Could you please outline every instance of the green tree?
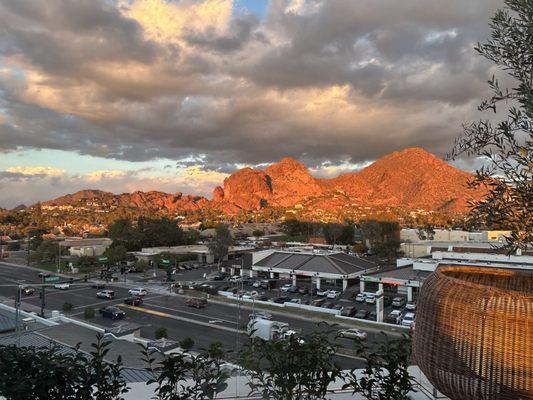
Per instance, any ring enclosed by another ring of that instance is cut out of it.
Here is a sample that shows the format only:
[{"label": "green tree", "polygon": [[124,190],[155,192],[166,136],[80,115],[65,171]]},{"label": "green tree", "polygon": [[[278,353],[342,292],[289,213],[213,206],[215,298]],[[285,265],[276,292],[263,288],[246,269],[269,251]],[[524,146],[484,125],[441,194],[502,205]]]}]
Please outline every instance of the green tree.
[{"label": "green tree", "polygon": [[121,395],[129,391],[122,376],[123,369],[120,357],[114,362],[109,362],[104,359],[109,350],[110,342],[104,341],[102,335],[97,335],[96,342],[92,345],[94,349],[88,356],[76,347],[74,352],[65,352],[55,346],[39,348],[32,347],[0,346],[0,395],[9,400],[48,400],[52,399],[73,400],[122,400]]},{"label": "green tree", "polygon": [[261,230],[257,229],[255,230],[253,230],[252,235],[255,237],[261,237],[265,235],[265,232]]},{"label": "green tree", "polygon": [[89,307],[88,307],[84,309],[84,319],[89,320],[94,318],[95,316],[95,311],[93,308]]},{"label": "green tree", "polygon": [[493,111],[495,119],[505,114],[500,121],[481,120],[464,125],[464,133],[457,139],[450,158],[454,158],[465,153],[471,156],[483,156],[486,162],[485,166],[478,170],[476,178],[472,185],[484,187],[488,190],[488,196],[483,200],[474,204],[469,222],[476,227],[481,220],[485,225],[512,230],[511,235],[507,238],[509,250],[524,249],[533,243],[533,31],[532,27],[533,15],[533,3],[529,0],[506,0],[504,8],[497,11],[490,23],[491,37],[486,43],[478,44],[475,50],[482,56],[492,62],[508,75],[511,87],[505,87],[493,76],[488,83],[492,93],[492,98],[482,101],[479,107],[480,111]]},{"label": "green tree", "polygon": [[155,338],[158,339],[167,339],[168,337],[168,333],[166,328],[164,327],[160,327],[155,330]]},{"label": "green tree", "polygon": [[233,243],[233,239],[229,230],[228,226],[223,224],[219,224],[216,228],[215,236],[212,240],[208,245],[209,250],[214,256],[215,260],[219,261],[223,259],[228,254],[229,248]]},{"label": "green tree", "polygon": [[[146,383],[156,385],[154,398],[162,400],[186,400],[193,399],[197,400],[214,399],[216,395],[226,389],[229,375],[221,369],[223,364],[220,358],[214,358],[209,351],[204,351],[199,354],[178,353],[164,354],[144,347],[142,351],[143,358],[147,364],[147,370],[153,374],[154,378]],[[159,359],[156,363],[155,354],[159,354]]]},{"label": "green tree", "polygon": [[265,399],[282,400],[324,399],[328,391],[328,386],[341,376],[341,367],[333,360],[338,347],[330,338],[329,332],[314,332],[301,338],[294,335],[279,340],[267,341],[257,338],[251,338],[249,343],[240,354],[242,364],[249,379],[248,384],[253,395],[258,395]]},{"label": "green tree", "polygon": [[74,306],[72,303],[66,302],[62,305],[62,311],[67,315],[73,310]]},{"label": "green tree", "polygon": [[56,261],[59,254],[59,246],[57,242],[50,240],[43,240],[33,253],[31,253],[31,259],[34,261],[40,261],[49,262]]},{"label": "green tree", "polygon": [[116,264],[120,262],[125,260],[127,256],[127,249],[125,245],[121,244],[117,245],[114,245],[110,247],[106,250],[104,254],[108,259],[111,264]]},{"label": "green tree", "polygon": [[146,219],[141,217],[138,221],[138,229],[143,237],[143,247],[170,246],[181,245],[185,240],[185,236],[182,229],[178,226],[176,222],[167,218],[155,219]]},{"label": "green tree", "polygon": [[143,239],[143,235],[139,232],[137,228],[133,227],[132,223],[130,219],[119,219],[111,223],[108,227],[108,231],[109,237],[113,240],[114,246],[123,245],[129,251],[136,251],[142,249]]},{"label": "green tree", "polygon": [[410,338],[404,336],[403,338],[394,340],[387,340],[374,351],[368,351],[368,348],[361,344],[356,344],[357,354],[366,360],[366,366],[361,376],[358,370],[352,370],[344,376],[345,385],[342,389],[349,389],[369,400],[407,400],[409,392],[414,391],[413,380],[408,371],[409,362],[411,347],[410,342]]}]

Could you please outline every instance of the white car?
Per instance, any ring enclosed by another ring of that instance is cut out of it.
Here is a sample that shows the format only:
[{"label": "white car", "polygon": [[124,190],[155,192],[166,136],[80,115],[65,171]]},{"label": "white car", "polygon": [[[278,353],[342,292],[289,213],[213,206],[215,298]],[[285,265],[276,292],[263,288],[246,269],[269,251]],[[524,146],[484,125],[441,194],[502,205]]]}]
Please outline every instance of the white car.
[{"label": "white car", "polygon": [[332,290],[330,290],[326,295],[327,298],[330,299],[335,299],[339,297],[340,293],[340,292]]},{"label": "white car", "polygon": [[387,316],[385,320],[386,322],[395,324],[399,324],[401,321],[401,311],[399,310],[392,310]]},{"label": "white car", "polygon": [[355,299],[356,301],[361,303],[364,302],[365,302],[366,297],[364,293],[358,293]]},{"label": "white car", "polygon": [[414,324],[415,320],[415,314],[410,312],[405,314],[401,322],[402,327],[403,326],[410,327]]},{"label": "white car", "polygon": [[297,298],[294,298],[290,300],[291,303],[300,304],[301,304],[301,299]]},{"label": "white car", "polygon": [[261,281],[256,281],[253,283],[253,287],[256,288],[260,288],[261,286]]},{"label": "white car", "polygon": [[355,328],[349,328],[351,329],[347,329],[339,331],[339,336],[345,338],[361,340],[366,340],[367,336],[366,332],[363,331]]},{"label": "white car", "polygon": [[242,281],[242,277],[239,275],[234,275],[236,276],[232,276],[229,280],[229,282],[235,283],[240,282]]},{"label": "white car", "polygon": [[416,310],[416,303],[412,302],[408,302],[405,307],[407,310],[414,311]]},{"label": "white car", "polygon": [[292,285],[290,284],[285,284],[280,288],[281,292],[286,293],[291,289]]},{"label": "white car", "polygon": [[367,294],[365,298],[365,302],[368,304],[375,304],[376,302],[376,296],[373,294]]},{"label": "white car", "polygon": [[115,296],[115,292],[112,290],[103,290],[96,293],[97,298],[109,299],[113,299]]},{"label": "white car", "polygon": [[329,290],[321,289],[317,289],[316,295],[322,297],[322,296],[326,296],[328,294]]},{"label": "white car", "polygon": [[70,286],[68,283],[59,283],[54,285],[54,288],[60,290],[68,290]]},{"label": "white car", "polygon": [[148,294],[147,290],[143,288],[133,288],[129,290],[128,293],[133,296],[144,296]]}]

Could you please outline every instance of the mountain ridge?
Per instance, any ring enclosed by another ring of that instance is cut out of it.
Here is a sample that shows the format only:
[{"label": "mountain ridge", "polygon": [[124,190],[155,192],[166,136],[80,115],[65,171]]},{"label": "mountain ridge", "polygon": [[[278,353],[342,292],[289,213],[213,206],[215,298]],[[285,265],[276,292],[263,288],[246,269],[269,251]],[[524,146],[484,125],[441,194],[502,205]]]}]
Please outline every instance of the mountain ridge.
[{"label": "mountain ridge", "polygon": [[313,176],[304,164],[290,157],[286,157],[264,169],[245,168],[238,170],[225,179],[222,185],[214,188],[212,198],[188,195],[178,192],[174,194],[156,191],[115,194],[98,190],[87,189],[46,201],[41,204],[51,206],[72,205],[80,202],[103,201],[107,204],[137,208],[155,209],[172,212],[212,209],[227,214],[235,214],[242,210],[247,211],[259,210],[266,207],[292,207],[302,204],[323,209],[334,209],[347,204],[391,206],[432,211],[444,209],[455,212],[465,212],[468,208],[468,202],[481,199],[485,192],[480,189],[467,189],[467,183],[473,178],[472,174],[456,168],[423,149],[416,147],[392,152],[359,171],[344,173],[332,178],[318,178]]}]

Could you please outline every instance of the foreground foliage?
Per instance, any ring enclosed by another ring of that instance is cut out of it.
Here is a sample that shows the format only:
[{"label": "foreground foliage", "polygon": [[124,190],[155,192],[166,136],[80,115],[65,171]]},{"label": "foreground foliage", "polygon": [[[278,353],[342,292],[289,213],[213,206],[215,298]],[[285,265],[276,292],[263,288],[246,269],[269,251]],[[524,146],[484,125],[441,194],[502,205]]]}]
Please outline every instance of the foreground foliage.
[{"label": "foreground foliage", "polygon": [[486,43],[479,44],[475,49],[480,55],[489,60],[508,74],[505,81],[510,81],[509,85],[503,85],[493,76],[488,82],[493,97],[482,102],[479,107],[479,111],[493,111],[494,118],[475,122],[465,125],[463,135],[458,138],[451,155],[452,158],[464,153],[475,156],[482,156],[486,162],[485,166],[478,170],[474,185],[484,185],[489,193],[485,200],[474,205],[471,216],[472,225],[478,225],[481,220],[485,225],[510,229],[513,233],[508,237],[509,251],[533,245],[533,32],[532,28],[533,14],[533,0],[506,0],[504,9],[497,11],[490,23],[491,37]]},{"label": "foreground foliage", "polygon": [[126,384],[121,375],[123,369],[120,357],[112,364],[104,360],[109,350],[110,342],[104,340],[102,336],[98,335],[96,343],[92,345],[94,350],[88,356],[77,348],[71,353],[62,352],[56,347],[43,348],[8,346],[0,346],[0,395],[9,400],[50,400],[54,399],[69,400],[118,400],[122,399],[121,395],[127,392]]}]

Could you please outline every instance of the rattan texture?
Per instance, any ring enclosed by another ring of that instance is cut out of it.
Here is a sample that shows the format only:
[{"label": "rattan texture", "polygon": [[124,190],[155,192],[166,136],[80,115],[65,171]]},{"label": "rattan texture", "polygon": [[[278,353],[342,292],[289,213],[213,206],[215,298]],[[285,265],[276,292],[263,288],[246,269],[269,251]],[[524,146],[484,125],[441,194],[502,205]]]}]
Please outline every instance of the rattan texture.
[{"label": "rattan texture", "polygon": [[424,281],[417,303],[417,316],[413,342],[413,355],[417,364],[435,387],[453,400],[479,399],[488,400],[510,400],[533,399],[533,272],[489,267],[442,265]]}]

